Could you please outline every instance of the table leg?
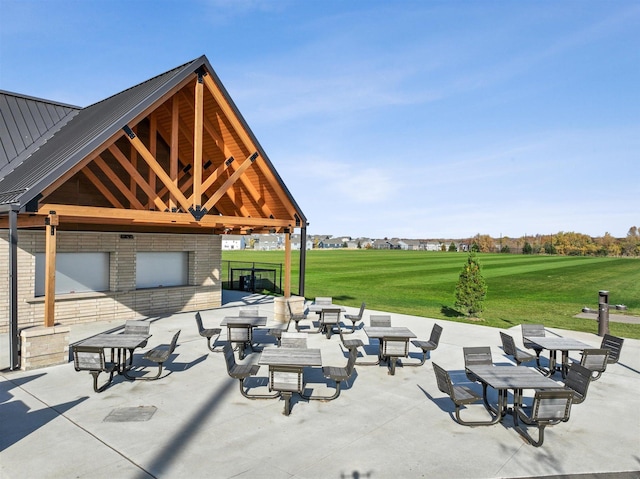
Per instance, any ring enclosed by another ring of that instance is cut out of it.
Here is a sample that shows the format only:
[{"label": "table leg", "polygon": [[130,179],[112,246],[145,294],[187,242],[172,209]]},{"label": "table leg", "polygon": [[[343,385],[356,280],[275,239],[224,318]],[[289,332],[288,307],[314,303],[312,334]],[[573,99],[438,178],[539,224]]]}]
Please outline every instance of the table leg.
[{"label": "table leg", "polygon": [[569,369],[569,352],[567,351],[562,351],[562,363],[560,368],[561,370],[561,374],[563,379],[565,379]]},{"label": "table leg", "polygon": [[284,408],[284,415],[288,416],[289,414],[290,416],[291,403],[292,393],[290,392],[281,392],[281,396],[284,400],[285,401]]}]

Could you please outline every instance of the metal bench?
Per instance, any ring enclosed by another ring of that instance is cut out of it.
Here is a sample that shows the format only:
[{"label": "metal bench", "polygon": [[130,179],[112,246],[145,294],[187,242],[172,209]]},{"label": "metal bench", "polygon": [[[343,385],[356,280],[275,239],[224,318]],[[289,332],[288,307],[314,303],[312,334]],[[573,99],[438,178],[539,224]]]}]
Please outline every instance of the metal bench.
[{"label": "metal bench", "polygon": [[148,351],[143,356],[144,359],[158,364],[158,370],[156,375],[152,377],[140,376],[133,376],[130,374],[130,370],[125,370],[123,374],[130,380],[154,380],[160,378],[163,369],[163,365],[170,357],[176,347],[178,338],[180,334],[181,330],[178,330],[174,335],[170,344],[160,345]]},{"label": "metal bench", "polygon": [[507,356],[511,356],[513,358],[517,365],[527,362],[535,360],[537,361],[537,357],[528,353],[517,348],[513,337],[501,331],[500,334],[504,352]]},{"label": "metal bench", "polygon": [[[106,389],[112,381],[113,376],[117,369],[117,364],[113,362],[107,362],[105,359],[104,349],[100,347],[86,346],[73,346],[74,367],[76,371],[89,371],[93,378],[93,387],[95,392],[99,393]],[[102,372],[109,373],[109,379],[102,386],[98,387],[98,377]]]},{"label": "metal bench", "polygon": [[221,333],[221,328],[204,328],[202,318],[200,312],[196,312],[195,318],[200,336],[207,339],[207,345],[209,350],[213,352],[221,352],[215,349],[215,344],[217,337],[212,346],[211,342],[211,338],[215,336],[219,337]]},{"label": "metal bench", "polygon": [[249,394],[244,385],[244,382],[248,377],[255,376],[259,370],[260,366],[256,364],[238,364],[235,359],[235,356],[232,345],[228,342],[224,344],[223,349],[228,374],[231,378],[239,380],[240,390],[243,396],[249,399],[272,399],[278,397],[279,393],[269,395]]},{"label": "metal bench", "polygon": [[[569,420],[571,406],[574,394],[572,390],[540,390],[536,391],[530,413],[527,413],[521,405],[515,405],[513,415],[515,428],[529,443],[535,447],[542,446],[544,439],[544,431],[547,426],[558,424]],[[538,428],[538,439],[536,440],[525,430],[519,426],[519,421]]]},{"label": "metal bench", "polygon": [[432,363],[437,382],[438,388],[440,391],[448,395],[454,404],[455,412],[455,419],[459,424],[467,426],[490,425],[497,423],[495,417],[487,421],[465,421],[461,419],[460,411],[461,407],[482,401],[483,397],[467,387],[453,384],[450,373],[435,363]]},{"label": "metal bench", "polygon": [[430,352],[438,348],[440,338],[443,328],[437,324],[434,324],[430,335],[430,339],[426,341],[424,340],[412,340],[411,344],[421,349],[423,354],[421,361],[418,363],[407,363],[406,366],[420,366],[424,364],[426,360],[430,358]]}]

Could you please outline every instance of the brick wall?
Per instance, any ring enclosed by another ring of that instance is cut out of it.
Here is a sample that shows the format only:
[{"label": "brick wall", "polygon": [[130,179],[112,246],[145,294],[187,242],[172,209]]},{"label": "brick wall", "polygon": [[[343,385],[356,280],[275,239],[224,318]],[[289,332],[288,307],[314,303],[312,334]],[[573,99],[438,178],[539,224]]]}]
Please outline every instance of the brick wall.
[{"label": "brick wall", "polygon": [[[55,324],[67,325],[106,319],[124,320],[170,313],[213,308],[221,305],[221,243],[220,236],[210,235],[148,234],[136,233],[123,236],[119,233],[68,232],[57,230],[57,251],[61,253],[78,252],[109,252],[109,291],[96,293],[84,293],[57,295],[55,306]],[[44,297],[35,297],[35,254],[45,252],[45,235],[44,231],[18,230],[18,315],[19,329],[44,324]],[[169,252],[188,251],[188,285],[184,286],[135,290],[137,251],[158,252]],[[8,263],[9,257],[8,230],[1,230],[0,238],[0,332],[8,332],[9,296]]]}]

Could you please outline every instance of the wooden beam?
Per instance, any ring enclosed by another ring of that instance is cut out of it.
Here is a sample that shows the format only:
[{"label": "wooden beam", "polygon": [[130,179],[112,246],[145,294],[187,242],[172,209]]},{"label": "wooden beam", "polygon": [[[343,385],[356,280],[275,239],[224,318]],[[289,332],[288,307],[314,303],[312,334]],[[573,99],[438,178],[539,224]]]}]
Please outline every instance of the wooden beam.
[{"label": "wooden beam", "polygon": [[[138,136],[135,135],[130,128],[125,127],[125,131],[129,140],[141,156],[162,182],[176,198],[177,200],[185,210],[190,206],[182,192],[173,183],[168,175],[141,141]],[[150,196],[155,196],[161,202],[162,202],[155,191],[151,191]]]},{"label": "wooden beam", "polygon": [[[134,192],[129,190],[127,187],[106,163],[100,155],[93,162],[108,176],[110,180],[128,200],[131,208],[141,209],[146,209],[141,202],[136,197]],[[114,145],[113,150],[120,152]],[[125,162],[127,163],[125,157]]]},{"label": "wooden beam", "polygon": [[255,152],[243,162],[243,163],[218,189],[207,201],[203,207],[208,210],[212,208],[219,200],[228,189],[233,185],[249,166],[251,166],[258,157],[258,153]]},{"label": "wooden beam", "polygon": [[199,208],[202,204],[202,159],[203,137],[203,97],[204,87],[203,83],[204,71],[198,71],[194,94],[195,98],[194,107],[195,113],[194,117],[193,168],[193,198],[192,205],[194,209]]},{"label": "wooden beam", "polygon": [[[226,99],[211,77],[211,75],[206,75],[204,79],[205,84],[231,124],[248,151],[258,151],[257,147],[239,120],[235,113]],[[294,208],[280,183],[264,161],[258,167],[274,190],[276,195],[292,217],[296,214]]]},{"label": "wooden beam", "polygon": [[[154,160],[157,155],[157,118],[154,111],[149,117],[149,151]],[[152,191],[154,191],[154,194],[160,197],[160,195],[157,195],[156,180],[156,175],[153,169],[149,169],[148,176],[148,183]],[[147,207],[151,209],[152,205],[150,197]]]},{"label": "wooden beam", "polygon": [[[175,187],[178,187],[178,169],[179,147],[179,98],[177,94],[172,100],[172,109],[171,113],[172,117],[170,147],[170,173],[169,171],[170,178]],[[174,211],[177,207],[176,200],[174,195],[170,195],[170,202],[169,200],[170,211]]]},{"label": "wooden beam", "polygon": [[[105,150],[104,148],[93,152],[82,160],[81,162],[75,165],[68,170],[57,180],[42,191],[42,198],[45,198],[55,191],[63,184],[79,172]],[[125,133],[119,131],[106,141],[105,145],[114,143]]]},{"label": "wooden beam", "polygon": [[99,191],[114,207],[119,208],[125,208],[119,201],[111,192],[100,180],[87,166],[81,171]]},{"label": "wooden beam", "polygon": [[46,215],[48,211],[55,210],[61,222],[77,222],[84,221],[98,224],[103,220],[118,220],[125,224],[140,223],[172,225],[180,225],[199,226],[209,228],[220,227],[243,228],[282,228],[293,227],[291,220],[250,217],[240,217],[217,215],[205,215],[201,220],[195,220],[191,213],[138,210],[124,210],[113,208],[51,204],[42,204],[36,214]]},{"label": "wooden beam", "polygon": [[53,327],[55,323],[55,284],[57,240],[56,229],[58,225],[58,217],[55,211],[50,211],[47,218],[45,233],[45,290],[44,313],[44,327]]}]

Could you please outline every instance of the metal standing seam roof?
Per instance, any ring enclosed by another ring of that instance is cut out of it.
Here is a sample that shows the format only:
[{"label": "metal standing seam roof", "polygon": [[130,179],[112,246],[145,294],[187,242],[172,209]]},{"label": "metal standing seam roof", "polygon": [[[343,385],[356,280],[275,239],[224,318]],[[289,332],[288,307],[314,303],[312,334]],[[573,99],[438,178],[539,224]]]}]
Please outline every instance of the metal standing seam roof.
[{"label": "metal standing seam roof", "polygon": [[53,135],[81,110],[80,107],[59,103],[0,90],[0,152],[0,178],[29,156]]},{"label": "metal standing seam roof", "polygon": [[[167,92],[201,67],[205,67],[223,93],[227,101],[294,206],[297,212],[303,214],[219,79],[204,55],[99,102],[79,110],[67,105],[66,116],[58,122],[59,128],[50,130],[51,135],[43,135],[38,142],[33,142],[29,150],[23,150],[23,156],[18,159],[18,155],[4,167],[0,166],[0,204],[13,204],[23,207],[75,165],[105,142],[129,122],[156,102]],[[0,129],[0,139],[3,145],[17,135]],[[300,218],[302,226],[307,223],[304,216]],[[52,105],[63,105],[49,102]]]}]

